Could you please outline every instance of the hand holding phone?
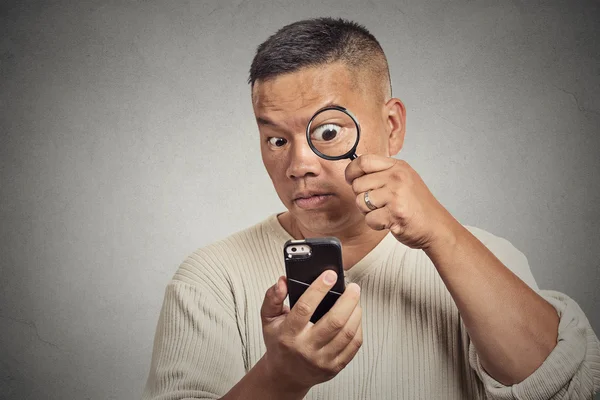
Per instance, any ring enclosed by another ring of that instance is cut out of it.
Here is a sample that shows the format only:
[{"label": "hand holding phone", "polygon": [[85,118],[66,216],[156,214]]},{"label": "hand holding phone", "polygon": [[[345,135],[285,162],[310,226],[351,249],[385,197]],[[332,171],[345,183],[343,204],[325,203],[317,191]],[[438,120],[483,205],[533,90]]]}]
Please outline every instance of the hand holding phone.
[{"label": "hand holding phone", "polygon": [[[329,276],[328,271],[322,273],[306,290],[290,310],[283,303],[288,294],[289,282],[281,276],[276,283],[267,290],[261,309],[261,317],[266,353],[259,363],[263,365],[271,382],[276,383],[275,387],[269,384],[270,388],[279,388],[287,395],[293,392],[300,398],[304,396],[312,386],[326,381],[337,375],[356,355],[362,344],[362,310],[360,306],[360,287],[354,283],[350,283],[331,309],[315,324],[309,322],[315,311],[337,281],[336,277]],[[272,397],[278,397],[275,391]]]},{"label": "hand holding phone", "polygon": [[312,238],[301,240],[288,240],[284,245],[284,256],[290,304],[291,309],[309,286],[325,271],[329,269],[335,271],[337,275],[337,281],[321,302],[311,317],[311,322],[315,323],[332,308],[345,289],[343,266],[342,261],[341,244],[336,237],[325,237],[323,238]]}]

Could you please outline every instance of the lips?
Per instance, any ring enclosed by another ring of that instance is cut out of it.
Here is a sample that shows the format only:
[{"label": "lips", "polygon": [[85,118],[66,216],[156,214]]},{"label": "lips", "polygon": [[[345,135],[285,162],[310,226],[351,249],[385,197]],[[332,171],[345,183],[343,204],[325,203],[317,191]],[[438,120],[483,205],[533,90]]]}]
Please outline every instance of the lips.
[{"label": "lips", "polygon": [[306,199],[311,197],[318,196],[327,195],[328,193],[317,191],[301,191],[303,192],[298,192],[294,194],[293,199],[294,197],[294,200],[302,199]]},{"label": "lips", "polygon": [[294,195],[294,203],[299,207],[303,209],[313,209],[318,208],[322,206],[332,197],[332,193],[319,192],[308,191],[304,192],[300,192]]}]

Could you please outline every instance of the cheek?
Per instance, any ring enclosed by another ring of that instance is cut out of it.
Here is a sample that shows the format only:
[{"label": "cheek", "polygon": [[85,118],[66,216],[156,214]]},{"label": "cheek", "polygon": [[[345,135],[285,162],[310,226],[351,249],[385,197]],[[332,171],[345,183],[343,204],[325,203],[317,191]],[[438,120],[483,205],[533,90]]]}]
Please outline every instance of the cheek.
[{"label": "cheek", "polygon": [[348,199],[354,197],[354,193],[352,189],[352,186],[347,183],[345,179],[345,171],[350,161],[344,162],[340,161],[336,163],[335,167],[331,168],[328,172],[331,179],[330,181],[335,185],[337,189],[336,191],[343,197]]},{"label": "cheek", "polygon": [[374,154],[387,155],[387,143],[385,140],[386,135],[383,127],[379,125],[374,128],[366,128],[362,129],[360,141],[357,150],[357,155],[368,154]]},{"label": "cheek", "polygon": [[274,182],[279,177],[285,175],[285,168],[284,164],[285,162],[284,158],[275,154],[268,149],[261,149],[261,153],[263,164],[268,174]]},{"label": "cheek", "polygon": [[350,204],[354,204],[356,200],[356,193],[353,192],[352,186],[344,182],[344,186],[341,187],[341,192],[344,199],[346,203]]},{"label": "cheek", "polygon": [[371,154],[375,153],[375,146],[373,146],[373,143],[372,138],[368,137],[368,136],[363,134],[360,139],[360,141],[357,148],[356,153],[359,156],[367,154]]}]

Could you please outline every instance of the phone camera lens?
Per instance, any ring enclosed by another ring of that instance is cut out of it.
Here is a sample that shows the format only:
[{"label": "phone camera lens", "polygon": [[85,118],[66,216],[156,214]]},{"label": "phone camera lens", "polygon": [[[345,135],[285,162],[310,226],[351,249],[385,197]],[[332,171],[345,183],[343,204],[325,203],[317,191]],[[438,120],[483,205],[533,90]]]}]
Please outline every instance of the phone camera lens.
[{"label": "phone camera lens", "polygon": [[292,247],[291,251],[294,252],[297,250],[296,247]]}]

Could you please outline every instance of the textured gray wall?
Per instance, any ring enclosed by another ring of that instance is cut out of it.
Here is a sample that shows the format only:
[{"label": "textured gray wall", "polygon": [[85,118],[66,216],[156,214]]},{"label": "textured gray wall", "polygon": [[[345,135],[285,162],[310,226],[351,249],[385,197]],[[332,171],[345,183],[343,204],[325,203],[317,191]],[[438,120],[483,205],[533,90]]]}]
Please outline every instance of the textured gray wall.
[{"label": "textured gray wall", "polygon": [[534,275],[542,288],[561,290],[577,300],[600,333],[600,235],[600,131],[600,7],[598,1],[431,1],[411,0],[310,2],[241,0],[163,1],[4,1],[0,7],[0,399],[134,399],[140,396],[148,371],[153,335],[165,285],[182,259],[194,249],[254,223],[282,209],[260,161],[257,134],[245,79],[255,47],[278,28],[300,18],[326,15],[348,17],[365,24],[380,40],[390,59],[395,93],[408,107],[407,143],[401,154],[421,174],[434,193],[459,220],[508,238],[527,255]]}]

